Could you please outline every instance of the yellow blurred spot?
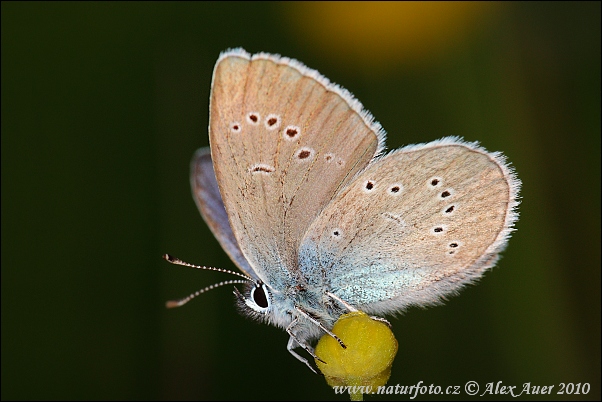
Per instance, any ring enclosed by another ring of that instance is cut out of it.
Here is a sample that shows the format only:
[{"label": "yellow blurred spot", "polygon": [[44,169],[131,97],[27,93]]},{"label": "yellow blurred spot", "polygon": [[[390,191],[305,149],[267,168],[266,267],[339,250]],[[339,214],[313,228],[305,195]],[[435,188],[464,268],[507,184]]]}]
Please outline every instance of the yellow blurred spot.
[{"label": "yellow blurred spot", "polygon": [[[327,383],[331,386],[371,386],[375,393],[378,387],[385,385],[391,374],[391,367],[397,351],[398,345],[393,333],[385,323],[374,320],[363,312],[355,311],[341,316],[334,326],[332,330],[345,344],[347,348],[343,349],[338,342],[329,335],[324,335],[319,341],[315,351],[317,356],[326,362],[326,364],[316,360],[316,364],[325,376]],[[352,400],[361,400],[362,394],[351,394]]]},{"label": "yellow blurred spot", "polygon": [[295,31],[295,36],[315,50],[327,52],[332,56],[374,67],[385,67],[389,64],[413,64],[423,61],[460,44],[478,31],[475,27],[487,25],[490,21],[489,17],[496,14],[504,5],[497,2],[293,2],[288,5],[288,13],[291,28]]}]

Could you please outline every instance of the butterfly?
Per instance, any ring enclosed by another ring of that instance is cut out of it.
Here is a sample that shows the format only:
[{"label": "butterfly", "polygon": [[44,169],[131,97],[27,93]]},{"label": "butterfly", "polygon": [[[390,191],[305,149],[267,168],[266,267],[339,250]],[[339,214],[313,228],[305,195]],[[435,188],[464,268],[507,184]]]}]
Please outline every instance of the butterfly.
[{"label": "butterfly", "polygon": [[375,315],[393,314],[412,306],[435,305],[477,279],[495,264],[515,227],[520,181],[502,154],[488,152],[477,144],[450,137],[385,152],[385,131],[349,92],[296,60],[265,53],[251,55],[240,48],[221,53],[215,67],[211,87],[209,136],[211,146],[197,151],[191,164],[191,182],[194,199],[209,228],[240,271],[247,285],[243,292],[234,288],[238,306],[245,314],[284,329],[290,336],[286,349],[311,368],[307,360],[294,351],[301,347],[316,357],[310,342],[325,333],[344,343],[330,331],[336,319],[353,308]]}]

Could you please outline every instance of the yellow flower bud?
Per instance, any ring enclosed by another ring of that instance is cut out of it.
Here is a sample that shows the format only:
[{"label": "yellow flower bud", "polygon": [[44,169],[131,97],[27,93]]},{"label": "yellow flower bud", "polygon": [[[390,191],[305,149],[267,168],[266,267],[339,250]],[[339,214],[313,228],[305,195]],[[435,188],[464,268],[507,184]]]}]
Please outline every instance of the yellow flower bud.
[{"label": "yellow flower bud", "polygon": [[[372,391],[376,392],[378,387],[385,385],[391,374],[391,367],[397,351],[398,343],[388,325],[380,321],[376,321],[361,311],[355,311],[341,316],[335,324],[332,330],[344,343],[347,348],[343,348],[337,341],[327,334],[320,339],[315,350],[316,355],[327,364],[316,360],[317,366],[325,376],[327,383],[331,386],[360,386],[371,387]],[[350,394],[352,400],[362,400],[362,393]]]}]

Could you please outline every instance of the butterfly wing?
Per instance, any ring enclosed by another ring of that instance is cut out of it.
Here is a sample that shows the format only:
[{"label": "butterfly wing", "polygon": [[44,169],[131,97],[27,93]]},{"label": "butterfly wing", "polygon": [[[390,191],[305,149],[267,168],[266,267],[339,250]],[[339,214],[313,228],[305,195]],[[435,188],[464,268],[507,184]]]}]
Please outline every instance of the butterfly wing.
[{"label": "butterfly wing", "polygon": [[465,143],[452,137],[431,143],[406,147],[376,160],[333,199],[309,229],[300,247],[300,267],[306,276],[323,279],[323,286],[352,305],[372,313],[390,313],[411,305],[433,304],[477,278],[496,262],[499,253],[505,246],[517,216],[515,210],[520,183],[501,155],[489,153],[474,143]]},{"label": "butterfly wing", "polygon": [[299,243],[311,223],[334,194],[341,188],[382,149],[384,137],[380,127],[351,95],[314,71],[291,59],[265,54],[250,55],[242,50],[238,49],[222,54],[215,67],[212,85],[210,113],[210,144],[217,181],[234,236],[243,254],[259,278],[270,285],[295,276]]},{"label": "butterfly wing", "polygon": [[227,214],[220,194],[215,175],[209,147],[198,149],[193,158],[191,165],[191,185],[194,199],[202,216],[222,247],[241,271],[254,278],[258,279],[256,275],[243,255],[235,238],[229,223]]}]

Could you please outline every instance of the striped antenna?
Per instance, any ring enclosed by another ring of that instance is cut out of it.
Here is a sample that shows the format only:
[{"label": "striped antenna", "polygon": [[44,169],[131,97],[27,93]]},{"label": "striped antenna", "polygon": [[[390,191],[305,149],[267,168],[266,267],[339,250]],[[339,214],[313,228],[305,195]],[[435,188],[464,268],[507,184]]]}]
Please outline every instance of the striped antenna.
[{"label": "striped antenna", "polygon": [[164,254],[162,258],[172,264],[184,266],[204,270],[222,272],[238,276],[245,280],[235,280],[223,281],[209,286],[195,292],[186,297],[179,300],[171,301],[166,302],[166,308],[172,308],[179,307],[187,303],[195,297],[212,289],[231,284],[242,284],[250,282],[254,283],[255,281],[251,278],[245,275],[232,271],[224,269],[212,267],[200,266],[188,263],[181,260],[168,254]]},{"label": "striped antenna", "polygon": [[168,254],[164,254],[163,259],[175,265],[180,265],[198,269],[214,271],[227,273],[241,277],[245,279],[249,282],[256,282],[250,277],[237,272],[219,268],[202,266],[191,264],[183,261],[178,258],[172,256]]},{"label": "striped antenna", "polygon": [[228,280],[230,281],[225,281],[214,284],[207,287],[203,289],[197,291],[182,299],[174,301],[170,301],[166,302],[166,308],[172,308],[179,307],[187,303],[194,298],[205,292],[221,286],[232,284],[240,284],[250,282],[247,280]]}]

